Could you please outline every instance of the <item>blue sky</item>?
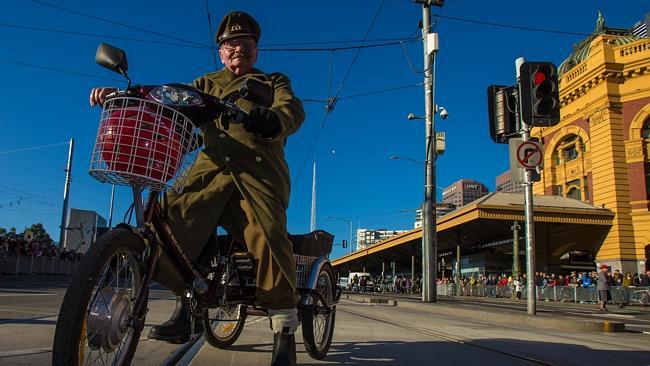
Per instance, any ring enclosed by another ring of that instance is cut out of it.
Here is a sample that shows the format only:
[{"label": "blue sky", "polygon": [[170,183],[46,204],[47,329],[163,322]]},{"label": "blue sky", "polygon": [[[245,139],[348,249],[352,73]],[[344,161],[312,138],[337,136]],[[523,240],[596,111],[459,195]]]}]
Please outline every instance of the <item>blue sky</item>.
[{"label": "blue sky", "polygon": [[[215,69],[209,49],[185,47],[111,38],[106,36],[175,43],[179,41],[63,11],[45,3],[203,44],[211,42],[204,0],[178,1],[138,1],[16,0],[3,2],[0,27],[3,50],[0,56],[0,126],[3,134],[0,146],[0,227],[19,229],[41,221],[54,238],[58,238],[68,145],[10,153],[5,152],[76,139],[69,207],[95,210],[107,218],[111,187],[94,181],[87,173],[100,110],[88,107],[88,92],[93,86],[124,85],[117,76],[93,63],[97,44],[103,41],[127,50],[131,77],[136,83],[151,84],[188,81]],[[406,121],[408,112],[424,113],[422,87],[339,101],[310,152],[325,113],[323,103],[305,102],[307,118],[300,131],[291,137],[286,149],[293,182],[288,219],[290,232],[308,232],[311,200],[311,164],[315,158],[318,166],[317,226],[336,234],[337,242],[348,237],[348,223],[326,218],[332,216],[352,220],[355,228],[412,229],[415,209],[423,199],[423,167],[412,162],[388,160],[392,154],[422,161],[424,154],[424,128],[421,121]],[[436,103],[447,108],[450,118],[437,122],[437,129],[447,133],[447,151],[438,161],[438,186],[444,187],[463,177],[479,180],[493,190],[495,176],[508,169],[507,147],[491,143],[487,130],[486,86],[514,82],[514,59],[518,57],[560,63],[584,36],[509,29],[438,18],[436,29],[440,35],[440,49],[437,66]],[[208,0],[214,29],[223,14],[231,10],[245,10],[257,18],[263,29],[261,45],[295,42],[362,40],[381,2],[376,0],[312,2],[296,1]],[[603,12],[607,26],[628,28],[650,11],[648,0],[505,1],[447,0],[444,8],[432,10],[437,14],[496,23],[588,34],[594,29],[598,10]],[[362,49],[341,92],[343,96],[421,83],[421,74],[413,73],[401,45]],[[290,76],[297,96],[306,99],[324,99],[329,93],[330,52],[261,52],[257,66],[266,72],[279,71]],[[410,0],[386,0],[368,39],[402,38],[415,35],[422,8]],[[332,54],[331,90],[336,92],[357,51],[344,50]],[[130,203],[130,190],[118,187],[114,220],[119,220]],[[405,43],[414,67],[422,69],[422,50],[419,42]],[[20,28],[16,25],[104,35],[99,37]],[[20,65],[26,64],[92,75],[88,77]],[[340,256],[343,250],[338,246],[332,256]]]}]

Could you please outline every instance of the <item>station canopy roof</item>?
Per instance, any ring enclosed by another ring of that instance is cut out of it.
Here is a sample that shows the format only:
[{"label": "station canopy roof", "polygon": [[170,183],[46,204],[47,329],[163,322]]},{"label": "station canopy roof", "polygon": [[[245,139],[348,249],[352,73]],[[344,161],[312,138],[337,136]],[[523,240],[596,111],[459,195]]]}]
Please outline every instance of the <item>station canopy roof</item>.
[{"label": "station canopy roof", "polygon": [[[438,255],[454,254],[458,243],[463,252],[478,252],[490,247],[496,248],[513,239],[512,228],[515,221],[519,222],[523,235],[525,215],[524,208],[524,194],[494,192],[488,195],[437,219],[438,247]],[[585,241],[585,245],[593,245],[594,235],[604,237],[611,227],[614,214],[611,210],[585,202],[560,196],[549,196],[535,195],[533,199],[536,236],[556,237],[565,233],[572,233],[574,242],[576,237]],[[411,254],[418,257],[421,249],[422,229],[418,228],[412,230],[339,258],[332,262],[335,267],[347,264],[358,264],[371,265],[378,261],[383,261],[387,258],[396,258],[410,261]]]}]

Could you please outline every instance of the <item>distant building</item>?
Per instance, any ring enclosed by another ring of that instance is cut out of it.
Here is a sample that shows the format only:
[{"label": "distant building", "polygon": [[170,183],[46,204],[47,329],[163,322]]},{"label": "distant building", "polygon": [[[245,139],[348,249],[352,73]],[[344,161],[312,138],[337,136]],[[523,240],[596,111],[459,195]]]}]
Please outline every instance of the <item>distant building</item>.
[{"label": "distant building", "polygon": [[483,184],[474,180],[466,179],[461,179],[459,180],[443,190],[442,197],[442,202],[446,204],[451,204],[460,207],[468,204],[488,194],[489,192],[488,188]]},{"label": "distant building", "polygon": [[106,226],[108,221],[94,211],[71,208],[70,212],[65,239],[65,247],[69,250],[75,250],[84,254],[95,241]]},{"label": "distant building", "polygon": [[496,177],[496,191],[506,193],[524,193],[524,189],[523,185],[512,182],[509,170]]},{"label": "distant building", "polygon": [[389,238],[403,233],[408,230],[393,230],[379,229],[375,230],[365,229],[357,229],[357,246],[356,250],[362,250],[373,244],[380,242]]},{"label": "distant building", "polygon": [[[437,203],[436,206],[436,217],[439,218],[448,214],[454,211],[457,207],[453,204]],[[423,223],[422,209],[416,209],[416,215],[415,219],[414,228],[422,227]]]}]

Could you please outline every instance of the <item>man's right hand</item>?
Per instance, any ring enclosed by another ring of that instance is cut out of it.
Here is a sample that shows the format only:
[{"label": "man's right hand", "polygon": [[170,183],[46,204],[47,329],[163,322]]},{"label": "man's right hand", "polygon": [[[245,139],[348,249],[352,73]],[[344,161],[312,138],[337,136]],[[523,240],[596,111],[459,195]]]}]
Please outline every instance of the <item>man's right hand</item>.
[{"label": "man's right hand", "polygon": [[101,105],[105,102],[106,96],[119,90],[117,88],[109,87],[104,87],[100,88],[92,88],[89,99],[90,105],[92,107],[98,104]]}]

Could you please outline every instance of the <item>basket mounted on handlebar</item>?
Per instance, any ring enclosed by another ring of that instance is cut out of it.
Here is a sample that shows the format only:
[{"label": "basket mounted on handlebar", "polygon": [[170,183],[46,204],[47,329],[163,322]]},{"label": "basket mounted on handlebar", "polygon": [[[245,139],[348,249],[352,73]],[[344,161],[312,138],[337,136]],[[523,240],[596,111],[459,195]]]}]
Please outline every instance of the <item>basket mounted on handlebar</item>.
[{"label": "basket mounted on handlebar", "polygon": [[89,174],[101,182],[127,186],[137,186],[156,191],[175,191],[180,193],[187,181],[189,174],[189,169],[193,164],[198,153],[199,143],[199,131],[184,114],[164,105],[147,99],[123,96],[106,100],[101,116],[100,123],[92,155]]}]

